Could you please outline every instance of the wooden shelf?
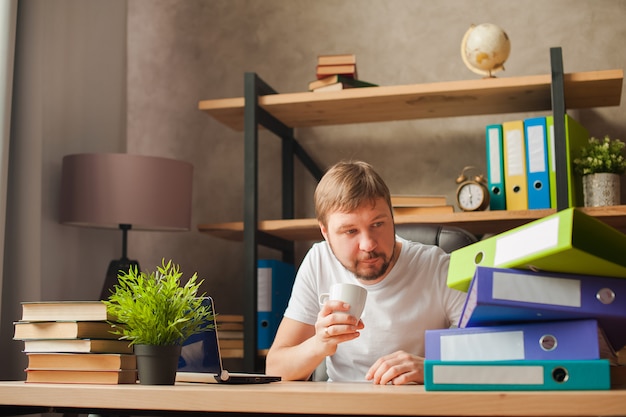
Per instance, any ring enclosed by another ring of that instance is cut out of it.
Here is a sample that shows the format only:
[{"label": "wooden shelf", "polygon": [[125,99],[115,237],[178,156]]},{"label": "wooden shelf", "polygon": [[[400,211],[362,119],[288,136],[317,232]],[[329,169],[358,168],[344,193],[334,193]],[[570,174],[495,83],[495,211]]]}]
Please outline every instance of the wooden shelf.
[{"label": "wooden shelf", "polygon": [[[419,223],[444,224],[460,227],[477,235],[492,233],[499,233],[554,213],[554,208],[544,210],[508,211],[462,212],[447,214],[416,215],[395,217],[395,224]],[[259,230],[274,236],[291,241],[317,241],[322,239],[316,219],[294,219],[292,220],[267,220],[259,222]],[[626,205],[605,207],[590,207],[580,208],[580,210],[599,219],[617,229],[626,231]],[[231,222],[227,223],[203,224],[198,226],[199,231],[206,234],[228,240],[243,241],[243,222]]]},{"label": "wooden shelf", "polygon": [[[333,92],[318,93],[308,92],[268,95],[259,97],[259,105],[289,127],[303,127],[430,118],[510,113],[551,110],[551,74],[518,77],[482,79],[396,86],[386,86],[351,89]],[[565,74],[564,79],[566,108],[570,109],[615,106],[620,104],[624,71],[620,69]],[[238,131],[243,131],[244,97],[199,101],[199,109],[206,112],[220,122]]]}]

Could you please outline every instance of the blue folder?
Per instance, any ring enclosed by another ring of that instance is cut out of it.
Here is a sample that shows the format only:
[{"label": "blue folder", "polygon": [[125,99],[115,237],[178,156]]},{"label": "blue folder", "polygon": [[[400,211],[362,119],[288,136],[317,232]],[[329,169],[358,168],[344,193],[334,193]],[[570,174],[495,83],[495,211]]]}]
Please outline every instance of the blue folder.
[{"label": "blue folder", "polygon": [[596,320],[589,319],[585,320],[572,320],[509,324],[505,325],[429,330],[425,331],[425,358],[431,360],[454,361],[532,360],[583,360],[596,359],[614,357],[614,352],[609,348],[603,332],[599,328]]},{"label": "blue folder", "polygon": [[528,188],[528,209],[549,209],[551,205],[550,196],[550,187],[547,134],[545,117],[536,117],[524,120],[526,160],[526,169]]},{"label": "blue folder", "polygon": [[621,349],[626,343],[626,279],[586,275],[542,272],[514,269],[483,267],[477,267],[473,277],[459,323],[459,327],[471,327],[502,324],[516,322],[584,319],[595,319],[606,334],[608,340],[616,351]]}]

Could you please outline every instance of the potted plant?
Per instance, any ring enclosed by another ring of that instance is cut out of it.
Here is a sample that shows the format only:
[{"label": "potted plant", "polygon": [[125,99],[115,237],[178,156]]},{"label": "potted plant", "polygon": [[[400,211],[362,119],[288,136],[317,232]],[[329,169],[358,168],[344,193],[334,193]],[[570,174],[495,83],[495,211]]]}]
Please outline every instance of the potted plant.
[{"label": "potted plant", "polygon": [[608,135],[601,139],[591,137],[586,146],[582,148],[580,157],[573,160],[575,169],[578,174],[583,176],[583,189],[585,206],[604,206],[620,204],[620,175],[626,171],[626,161],[623,154],[625,143],[618,139],[611,139]]},{"label": "potted plant", "polygon": [[[139,272],[136,266],[118,274],[118,281],[108,299],[104,301],[110,314],[116,318],[114,333],[134,346],[137,362],[140,384],[169,385],[174,383],[182,345],[187,338],[195,334],[212,330],[213,314],[209,306],[204,305],[201,298],[205,294],[197,295],[203,280],[198,281],[197,272],[182,285],[180,268],[170,260],[166,263],[164,259],[155,272]],[[154,367],[150,364],[151,359],[155,359],[156,363]],[[164,354],[164,358],[157,357]]]}]

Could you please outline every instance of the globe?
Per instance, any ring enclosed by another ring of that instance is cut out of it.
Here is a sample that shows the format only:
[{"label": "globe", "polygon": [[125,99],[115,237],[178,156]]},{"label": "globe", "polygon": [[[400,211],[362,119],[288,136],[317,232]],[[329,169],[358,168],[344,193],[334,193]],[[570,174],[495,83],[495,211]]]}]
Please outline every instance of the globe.
[{"label": "globe", "polygon": [[509,56],[510,50],[510,41],[508,36],[504,30],[494,24],[487,23],[476,25],[471,25],[463,37],[461,48],[461,55],[466,66],[472,71],[478,74],[488,77],[494,77],[493,73],[500,70],[504,70],[504,63]]}]

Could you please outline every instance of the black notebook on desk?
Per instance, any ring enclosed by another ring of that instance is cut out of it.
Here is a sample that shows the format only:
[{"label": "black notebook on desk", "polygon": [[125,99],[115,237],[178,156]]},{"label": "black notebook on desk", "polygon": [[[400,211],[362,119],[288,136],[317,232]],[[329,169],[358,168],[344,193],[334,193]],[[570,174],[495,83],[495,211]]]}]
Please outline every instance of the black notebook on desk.
[{"label": "black notebook on desk", "polygon": [[[234,384],[254,384],[275,382],[281,380],[281,376],[274,376],[256,373],[229,372],[223,368],[222,357],[220,352],[218,332],[215,320],[212,321],[213,330],[194,335],[183,343],[176,379],[177,382],[219,383]],[[202,302],[209,305],[214,316],[216,312],[213,299],[207,296]]]}]

